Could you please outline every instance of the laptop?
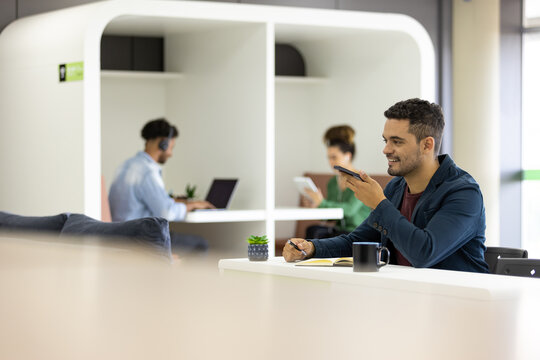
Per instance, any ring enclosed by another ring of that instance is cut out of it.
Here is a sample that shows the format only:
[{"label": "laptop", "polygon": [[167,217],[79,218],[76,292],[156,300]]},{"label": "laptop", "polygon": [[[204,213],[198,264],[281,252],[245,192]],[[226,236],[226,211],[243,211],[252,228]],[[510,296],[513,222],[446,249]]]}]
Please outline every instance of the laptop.
[{"label": "laptop", "polygon": [[198,211],[205,210],[223,210],[227,209],[229,205],[237,185],[238,179],[214,179],[205,200],[209,202],[214,205],[217,209],[198,209]]}]

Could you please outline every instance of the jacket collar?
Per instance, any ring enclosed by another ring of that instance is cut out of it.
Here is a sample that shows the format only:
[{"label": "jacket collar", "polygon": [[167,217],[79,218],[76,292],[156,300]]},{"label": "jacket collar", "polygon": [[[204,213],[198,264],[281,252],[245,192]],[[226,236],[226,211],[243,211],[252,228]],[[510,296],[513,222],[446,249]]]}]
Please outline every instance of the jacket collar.
[{"label": "jacket collar", "polygon": [[432,177],[426,188],[427,191],[431,187],[437,187],[448,177],[448,173],[450,169],[455,167],[455,163],[448,154],[438,155],[438,160],[440,165]]}]

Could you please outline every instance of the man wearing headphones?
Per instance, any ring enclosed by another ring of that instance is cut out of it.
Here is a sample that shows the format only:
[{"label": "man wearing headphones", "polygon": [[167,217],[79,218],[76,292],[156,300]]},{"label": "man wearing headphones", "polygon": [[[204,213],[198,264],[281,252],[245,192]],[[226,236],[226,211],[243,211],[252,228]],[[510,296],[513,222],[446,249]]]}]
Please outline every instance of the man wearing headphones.
[{"label": "man wearing headphones", "polygon": [[[109,194],[109,202],[113,221],[125,221],[145,217],[162,217],[170,221],[183,220],[188,212],[196,209],[213,208],[213,205],[205,201],[185,201],[171,198],[166,192],[161,172],[161,167],[172,155],[178,133],[176,127],[170,124],[164,119],[157,119],[148,122],[141,131],[141,135],[145,140],[145,149],[123,163],[117,172],[116,177],[111,186]],[[176,234],[175,239],[171,238],[173,248],[175,242],[181,247],[206,249],[206,241],[198,236]]]}]

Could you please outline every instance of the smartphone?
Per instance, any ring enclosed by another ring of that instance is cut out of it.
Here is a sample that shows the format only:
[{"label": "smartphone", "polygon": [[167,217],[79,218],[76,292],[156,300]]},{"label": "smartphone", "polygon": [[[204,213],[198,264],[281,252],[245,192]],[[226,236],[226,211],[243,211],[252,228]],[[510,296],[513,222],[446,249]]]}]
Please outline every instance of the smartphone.
[{"label": "smartphone", "polygon": [[345,168],[336,165],[335,167],[334,165],[334,169],[352,176],[362,181],[364,181],[360,176],[359,174]]}]

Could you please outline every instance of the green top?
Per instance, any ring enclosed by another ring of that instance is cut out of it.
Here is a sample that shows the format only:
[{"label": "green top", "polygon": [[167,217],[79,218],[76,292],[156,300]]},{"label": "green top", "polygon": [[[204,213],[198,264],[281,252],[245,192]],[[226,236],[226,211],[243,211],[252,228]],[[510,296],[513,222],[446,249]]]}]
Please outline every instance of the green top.
[{"label": "green top", "polygon": [[342,208],[344,212],[344,217],[342,222],[338,221],[336,227],[341,230],[352,231],[366,219],[372,210],[356,198],[354,192],[348,188],[347,188],[342,192],[339,187],[337,179],[337,175],[329,180],[327,187],[327,198],[320,203],[319,208]]}]

